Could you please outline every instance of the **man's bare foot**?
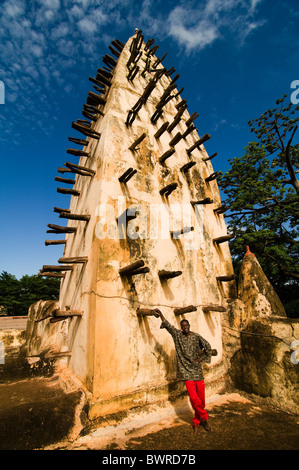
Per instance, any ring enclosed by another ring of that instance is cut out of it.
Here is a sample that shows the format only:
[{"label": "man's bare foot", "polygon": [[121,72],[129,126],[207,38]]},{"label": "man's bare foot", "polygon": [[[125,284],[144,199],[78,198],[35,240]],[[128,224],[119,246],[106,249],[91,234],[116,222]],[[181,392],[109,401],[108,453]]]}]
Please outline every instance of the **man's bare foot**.
[{"label": "man's bare foot", "polygon": [[211,431],[211,428],[209,424],[208,420],[204,420],[200,422],[202,423],[201,424],[206,431],[209,432]]},{"label": "man's bare foot", "polygon": [[195,435],[196,434],[198,433],[199,427],[198,425],[193,425],[193,429]]}]

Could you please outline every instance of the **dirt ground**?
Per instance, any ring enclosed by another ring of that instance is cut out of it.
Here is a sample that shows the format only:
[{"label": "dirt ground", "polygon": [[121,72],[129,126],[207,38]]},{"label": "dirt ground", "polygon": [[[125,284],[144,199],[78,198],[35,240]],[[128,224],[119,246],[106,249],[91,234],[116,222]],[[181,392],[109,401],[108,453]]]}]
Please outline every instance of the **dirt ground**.
[{"label": "dirt ground", "polygon": [[245,396],[238,393],[229,394],[212,397],[206,407],[209,413],[212,432],[207,432],[201,426],[198,433],[194,434],[192,426],[192,413],[190,408],[187,404],[173,414],[169,410],[144,417],[144,425],[139,426],[141,417],[137,417],[130,422],[125,422],[118,426],[100,429],[86,436],[82,436],[72,443],[66,443],[57,448],[71,450],[115,450],[132,451],[141,450],[148,451],[183,450],[187,451],[210,450],[299,450],[299,416],[283,412],[273,407],[265,400],[255,396]]}]

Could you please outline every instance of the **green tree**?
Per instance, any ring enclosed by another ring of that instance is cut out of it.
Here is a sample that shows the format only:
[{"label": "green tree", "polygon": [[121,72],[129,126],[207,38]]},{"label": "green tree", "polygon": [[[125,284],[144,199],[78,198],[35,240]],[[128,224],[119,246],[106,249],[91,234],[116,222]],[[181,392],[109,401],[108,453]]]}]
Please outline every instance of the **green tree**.
[{"label": "green tree", "polygon": [[288,314],[295,317],[294,311],[299,309],[299,289],[298,250],[299,182],[297,178],[299,163],[299,145],[295,142],[298,137],[298,113],[299,107],[292,104],[285,104],[287,94],[280,99],[276,100],[276,108],[268,110],[257,119],[248,122],[252,132],[256,134],[256,141],[250,142],[246,148],[243,156],[229,160],[231,167],[226,173],[220,175],[219,184],[224,194],[224,203],[228,208],[227,216],[228,228],[235,236],[230,246],[237,272],[247,244],[258,258],[265,273],[285,305]]},{"label": "green tree", "polygon": [[27,315],[30,305],[39,300],[57,300],[59,296],[60,280],[53,278],[45,278],[35,275],[30,276],[26,275],[22,276],[19,281],[15,276],[3,271],[0,275],[0,306],[4,308],[4,312],[9,315]]}]

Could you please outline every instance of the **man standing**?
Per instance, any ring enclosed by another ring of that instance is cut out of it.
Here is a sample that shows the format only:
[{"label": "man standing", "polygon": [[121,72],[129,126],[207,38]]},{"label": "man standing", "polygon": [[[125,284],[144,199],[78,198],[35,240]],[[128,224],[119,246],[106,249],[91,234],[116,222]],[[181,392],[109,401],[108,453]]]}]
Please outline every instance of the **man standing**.
[{"label": "man standing", "polygon": [[[212,431],[208,421],[209,417],[205,407],[205,386],[201,363],[202,362],[210,363],[212,352],[210,344],[202,337],[198,334],[191,331],[189,322],[185,319],[181,321],[181,330],[177,329],[167,321],[159,309],[153,309],[158,314],[162,321],[160,328],[165,328],[171,335],[174,341],[176,351],[177,363],[177,377],[185,381],[191,404],[195,412],[193,423],[194,431],[197,432],[199,425],[202,425],[206,431]],[[213,350],[213,356],[218,353]]]}]

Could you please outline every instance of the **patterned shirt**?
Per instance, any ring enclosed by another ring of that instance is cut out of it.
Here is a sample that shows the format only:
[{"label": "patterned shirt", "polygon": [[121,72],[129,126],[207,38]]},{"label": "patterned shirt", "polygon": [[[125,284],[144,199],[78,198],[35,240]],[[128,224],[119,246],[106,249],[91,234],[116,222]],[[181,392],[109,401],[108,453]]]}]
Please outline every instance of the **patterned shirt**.
[{"label": "patterned shirt", "polygon": [[[199,356],[202,361],[207,363],[211,363],[211,346],[203,337],[196,333],[192,332],[187,336],[183,334],[182,330],[177,329],[166,320],[161,323],[160,328],[165,328],[171,335],[174,341],[176,351],[177,363],[177,377],[183,380],[190,380],[194,381],[203,380],[204,378],[202,370],[201,362],[194,362]],[[200,355],[201,349],[204,349],[204,353]]]}]

